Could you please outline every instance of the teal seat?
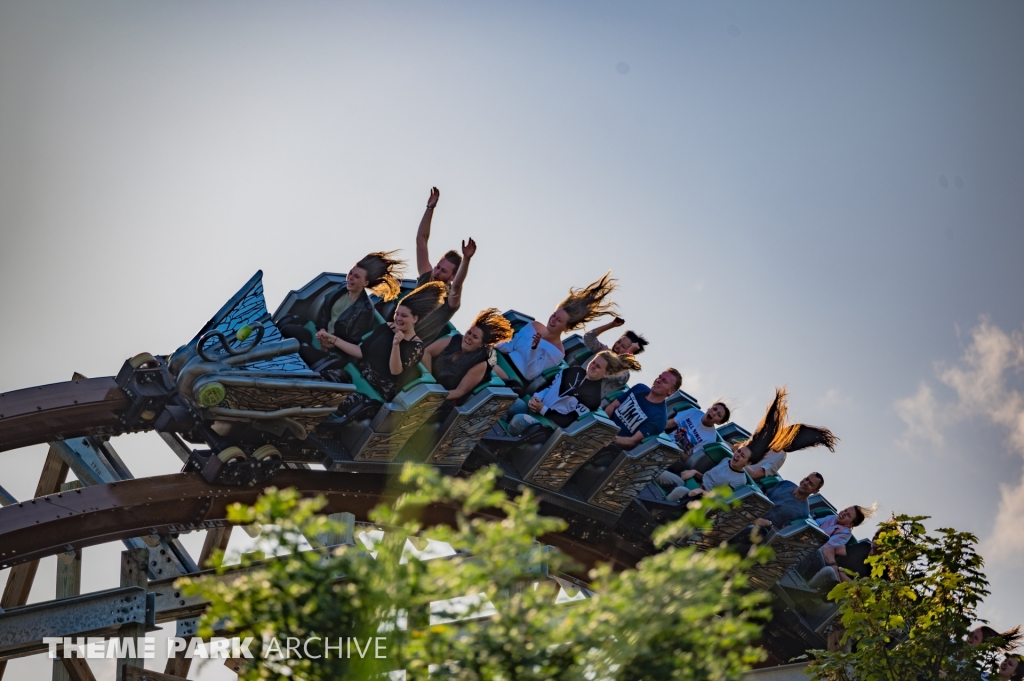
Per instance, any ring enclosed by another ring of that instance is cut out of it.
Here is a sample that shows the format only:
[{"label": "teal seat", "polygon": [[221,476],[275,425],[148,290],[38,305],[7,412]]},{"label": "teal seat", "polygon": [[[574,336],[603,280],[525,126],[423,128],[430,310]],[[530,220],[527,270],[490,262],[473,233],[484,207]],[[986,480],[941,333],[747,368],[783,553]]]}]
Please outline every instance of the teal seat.
[{"label": "teal seat", "polygon": [[718,442],[708,442],[703,449],[704,454],[710,458],[714,463],[716,465],[722,461],[732,456],[732,450],[727,446]]},{"label": "teal seat", "polygon": [[355,385],[357,392],[376,401],[383,403],[384,399],[380,395],[366,380],[359,371],[354,364],[350,363],[345,366],[345,371],[349,374],[352,384]]},{"label": "teal seat", "polygon": [[557,365],[549,368],[543,371],[540,376],[550,381],[560,372],[568,368],[568,364],[563,361]]},{"label": "teal seat", "polygon": [[491,373],[490,377],[475,387],[471,392],[471,394],[476,394],[487,388],[498,388],[505,387],[505,383],[500,377],[493,373]]},{"label": "teal seat", "polygon": [[407,391],[418,385],[432,383],[436,383],[436,381],[423,364],[419,363],[417,367],[420,373],[420,376],[411,380],[402,387],[402,391]]},{"label": "teal seat", "polygon": [[760,486],[763,490],[767,491],[783,480],[780,476],[776,475],[774,476],[767,476],[763,478],[759,481]]},{"label": "teal seat", "polygon": [[508,378],[507,380],[519,385],[524,385],[524,381],[519,373],[508,360],[506,356],[500,352],[496,352],[497,358],[496,364],[504,371]]},{"label": "teal seat", "polygon": [[567,358],[571,364],[580,365],[580,366],[596,353],[585,347],[584,349],[574,352],[571,357]]},{"label": "teal seat", "polygon": [[[344,367],[357,391],[357,392],[379,402],[386,402],[383,398],[365,379],[354,364],[350,363]],[[436,383],[436,381],[423,365],[419,363],[418,367],[420,375],[407,383],[400,389],[404,392],[409,390],[418,385]]]},{"label": "teal seat", "polygon": [[686,400],[681,400],[672,405],[671,409],[671,413],[669,415],[670,419],[680,412],[693,408],[700,408],[696,405]]},{"label": "teal seat", "polygon": [[623,388],[608,395],[605,398],[608,404],[620,399],[629,392],[630,388],[628,385]]}]

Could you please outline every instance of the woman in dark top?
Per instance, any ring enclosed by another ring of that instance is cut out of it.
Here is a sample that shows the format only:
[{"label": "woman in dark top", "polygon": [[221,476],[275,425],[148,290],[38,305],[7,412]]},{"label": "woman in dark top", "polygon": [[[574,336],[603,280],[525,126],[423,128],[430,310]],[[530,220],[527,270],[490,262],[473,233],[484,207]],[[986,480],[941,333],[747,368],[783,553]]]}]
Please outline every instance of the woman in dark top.
[{"label": "woman in dark top", "polygon": [[322,337],[328,335],[353,344],[358,344],[363,336],[373,327],[374,307],[369,295],[371,291],[386,301],[393,300],[400,292],[400,283],[396,275],[404,265],[402,261],[395,259],[393,251],[370,253],[356,264],[349,272],[346,278],[346,284],[329,293],[325,298],[319,314],[315,320],[307,320],[294,316],[285,317],[278,325],[283,336],[298,339],[300,343],[299,354],[312,370],[319,371],[341,368],[345,360],[338,351],[323,342]]},{"label": "woman in dark top", "polygon": [[449,338],[439,339],[427,347],[423,359],[423,363],[442,387],[449,391],[447,399],[452,402],[459,402],[487,377],[494,346],[511,338],[513,334],[511,326],[495,307],[481,312],[464,335],[456,334]]},{"label": "woman in dark top", "polygon": [[[445,291],[443,282],[430,282],[418,288],[403,299],[396,310],[393,322],[378,326],[367,340],[358,345],[351,343],[331,334],[319,334],[321,342],[325,347],[337,349],[357,359],[357,365],[361,374],[386,402],[395,397],[403,385],[411,379],[417,365],[423,357],[424,345],[416,334],[415,324],[437,307],[444,299]],[[365,402],[367,397],[353,392],[339,407],[340,412],[345,413],[358,402]]]}]

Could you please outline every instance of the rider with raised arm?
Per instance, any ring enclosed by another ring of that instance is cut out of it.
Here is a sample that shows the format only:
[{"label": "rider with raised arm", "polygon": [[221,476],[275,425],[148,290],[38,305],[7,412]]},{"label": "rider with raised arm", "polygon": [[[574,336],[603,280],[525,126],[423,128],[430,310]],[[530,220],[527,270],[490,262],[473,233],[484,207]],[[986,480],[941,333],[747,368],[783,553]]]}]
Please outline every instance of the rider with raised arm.
[{"label": "rider with raised arm", "polygon": [[[631,330],[627,331],[610,347],[600,341],[597,337],[611,329],[621,327],[626,323],[622,317],[615,317],[612,321],[597,327],[585,333],[583,339],[585,346],[595,354],[605,350],[609,350],[618,355],[637,355],[643,352],[645,348],[649,343],[641,334]],[[623,388],[628,384],[630,373],[629,369],[609,375],[602,381],[602,399]],[[583,363],[584,368],[593,360],[593,356]]]},{"label": "rider with raised arm", "polygon": [[429,345],[434,342],[460,307],[462,290],[468,272],[470,261],[475,254],[477,246],[472,238],[462,242],[462,255],[453,250],[446,252],[436,265],[431,265],[428,247],[433,213],[439,199],[439,189],[433,187],[416,235],[416,252],[418,273],[417,287],[434,280],[446,284],[446,301],[418,324],[417,329],[420,338]]},{"label": "rider with raised arm", "polygon": [[602,278],[582,289],[571,288],[568,296],[559,305],[546,324],[534,321],[519,329],[511,341],[497,346],[497,350],[508,355],[511,362],[527,381],[532,380],[548,369],[557,365],[565,357],[561,337],[565,332],[578,328],[590,321],[614,310],[614,303],[607,299],[617,286],[608,272]]}]

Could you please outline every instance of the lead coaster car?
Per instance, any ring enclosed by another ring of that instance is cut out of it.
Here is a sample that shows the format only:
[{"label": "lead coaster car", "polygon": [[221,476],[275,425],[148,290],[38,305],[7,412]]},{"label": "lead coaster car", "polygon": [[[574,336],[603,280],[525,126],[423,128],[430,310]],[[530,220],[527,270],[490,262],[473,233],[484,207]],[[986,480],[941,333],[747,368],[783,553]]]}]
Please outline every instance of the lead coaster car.
[{"label": "lead coaster car", "polygon": [[[284,339],[271,320],[265,304],[261,270],[256,273],[215,315],[189,343],[176,350],[166,361],[166,368],[183,406],[200,422],[189,433],[194,439],[197,434],[210,446],[210,452],[194,452],[184,469],[200,472],[210,483],[252,485],[265,481],[283,465],[283,455],[276,445],[283,441],[305,443],[313,429],[336,408],[355,387],[352,383],[331,383],[309,369],[298,354],[298,340]],[[156,425],[172,431],[180,413],[172,413]]]}]

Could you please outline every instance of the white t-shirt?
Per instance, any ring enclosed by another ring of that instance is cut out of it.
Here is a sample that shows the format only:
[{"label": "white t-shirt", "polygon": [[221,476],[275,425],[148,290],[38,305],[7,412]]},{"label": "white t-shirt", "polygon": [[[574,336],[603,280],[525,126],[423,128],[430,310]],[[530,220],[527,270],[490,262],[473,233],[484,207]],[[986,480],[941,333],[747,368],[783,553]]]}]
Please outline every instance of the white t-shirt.
[{"label": "white t-shirt", "polygon": [[746,476],[743,470],[735,471],[729,466],[732,457],[723,460],[718,464],[703,474],[702,485],[704,489],[709,491],[717,487],[724,486],[728,486],[734,489],[742,486],[747,483]]},{"label": "white t-shirt", "polygon": [[785,462],[787,457],[787,453],[770,450],[758,463],[750,466],[751,469],[761,468],[764,472],[766,477],[769,476],[777,475],[779,471]]},{"label": "white t-shirt", "polygon": [[694,407],[677,413],[674,418],[676,424],[679,429],[675,434],[677,440],[685,436],[693,446],[693,454],[702,453],[705,444],[716,441],[717,435],[715,426],[705,426],[701,421],[705,416],[704,412]]},{"label": "white t-shirt", "polygon": [[534,335],[537,333],[532,324],[528,324],[515,333],[511,340],[496,346],[497,350],[508,355],[511,362],[522,374],[528,380],[532,380],[538,376],[547,369],[558,365],[564,357],[564,351],[545,339],[541,339],[536,348],[532,347]]},{"label": "white t-shirt", "polygon": [[[748,483],[744,471],[734,471],[729,465],[731,457],[724,460],[703,474],[701,486],[705,491],[709,491],[717,487],[728,486],[735,489]],[[667,497],[669,501],[677,501],[689,496],[690,490],[683,485],[679,485],[669,493]],[[674,475],[669,472],[665,475]]]}]

